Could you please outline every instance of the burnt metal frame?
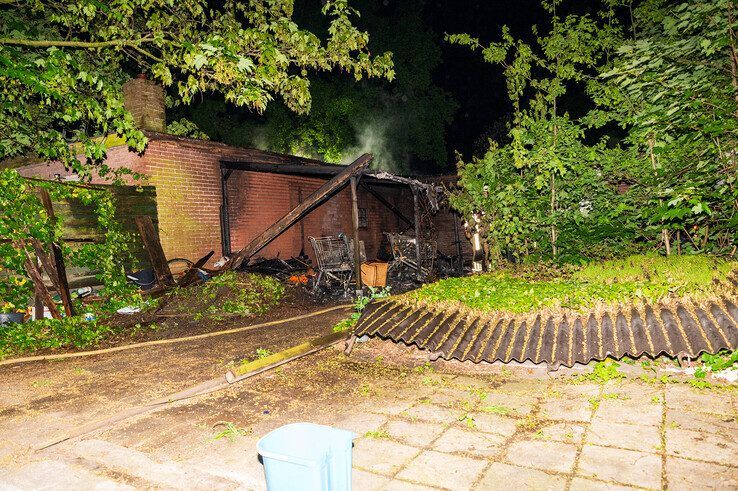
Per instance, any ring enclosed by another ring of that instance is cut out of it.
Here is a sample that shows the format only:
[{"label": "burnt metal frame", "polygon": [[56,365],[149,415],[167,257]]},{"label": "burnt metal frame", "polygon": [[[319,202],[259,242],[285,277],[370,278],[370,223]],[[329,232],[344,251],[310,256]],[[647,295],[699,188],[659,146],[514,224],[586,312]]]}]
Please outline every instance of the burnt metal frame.
[{"label": "burnt metal frame", "polygon": [[354,246],[355,241],[348,238],[344,233],[340,233],[336,236],[316,237],[308,237],[315,253],[318,264],[317,269],[318,275],[313,285],[313,291],[317,291],[322,282],[328,283],[331,279],[339,282],[343,286],[344,292],[348,293],[348,289],[352,279],[356,277],[356,266],[367,259],[363,241],[359,241],[359,254],[358,263]]},{"label": "burnt metal frame", "polygon": [[[416,271],[416,277],[421,281],[433,271],[434,258],[437,253],[437,243],[433,240],[426,240],[397,233],[385,233],[388,239],[392,253],[393,259],[388,269],[388,272],[404,265]],[[406,253],[412,247],[414,254],[410,255]]]},{"label": "burnt metal frame", "polygon": [[[327,197],[331,196],[347,185],[351,186],[353,237],[358,241],[359,235],[357,190],[360,185],[397,216],[401,220],[414,226],[416,236],[421,236],[421,225],[418,190],[413,187],[410,179],[393,176],[381,172],[376,176],[367,173],[364,168],[350,176],[347,183],[342,184],[339,188],[334,189],[311,207],[313,209],[321,204]],[[224,255],[232,254],[230,239],[231,230],[228,214],[228,204],[226,183],[233,170],[238,170],[295,175],[309,175],[335,178],[340,174],[346,172],[348,167],[310,162],[301,164],[227,161],[221,161],[221,185],[222,191],[221,214],[221,236]],[[362,177],[387,184],[391,183],[408,186],[413,194],[414,218],[412,222],[395,206],[363,182]],[[354,250],[354,260],[357,295],[361,290],[360,255],[359,250]],[[357,164],[361,159],[367,157],[371,161],[371,156],[365,155],[355,162],[352,166]],[[416,256],[420,257],[420,244],[417,245]],[[422,271],[418,269],[418,279],[422,280]],[[291,226],[290,223],[282,232]],[[303,215],[297,220],[302,221]]]}]

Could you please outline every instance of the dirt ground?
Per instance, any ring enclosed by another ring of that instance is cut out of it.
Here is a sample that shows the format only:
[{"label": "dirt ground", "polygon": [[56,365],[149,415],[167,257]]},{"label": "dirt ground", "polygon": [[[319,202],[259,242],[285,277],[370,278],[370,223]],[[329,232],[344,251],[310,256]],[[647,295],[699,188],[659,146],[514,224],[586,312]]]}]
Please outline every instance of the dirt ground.
[{"label": "dirt ground", "polygon": [[177,305],[187,304],[192,295],[198,295],[199,286],[194,286],[187,289],[188,295],[167,302],[160,308],[131,315],[115,315],[109,322],[114,325],[118,324],[130,326],[140,323],[144,325],[153,325],[153,328],[137,329],[125,329],[121,335],[110,337],[102,342],[99,347],[103,348],[148,341],[181,337],[229,329],[241,326],[245,323],[254,324],[297,316],[344,303],[349,303],[349,300],[321,295],[311,295],[303,286],[286,285],[284,295],[276,306],[264,314],[247,316],[235,315],[225,315],[217,317],[208,316],[202,319],[195,319],[191,313],[178,313]]},{"label": "dirt ground", "polygon": [[699,390],[684,383],[648,383],[629,377],[600,384],[579,375],[590,373],[592,366],[549,374],[541,367],[525,365],[477,365],[446,362],[429,364],[418,351],[377,340],[358,344],[350,358],[331,348],[207,395],[169,404],[86,435],[38,451],[39,446],[70,433],[76,427],[224,374],[228,363],[260,348],[276,351],[324,333],[346,313],[338,311],[302,321],[193,342],[147,348],[80,359],[0,367],[0,489],[63,488],[265,489],[263,469],[256,452],[256,440],[274,428],[294,421],[310,421],[355,431],[353,489],[738,489],[738,394],[734,386]]}]

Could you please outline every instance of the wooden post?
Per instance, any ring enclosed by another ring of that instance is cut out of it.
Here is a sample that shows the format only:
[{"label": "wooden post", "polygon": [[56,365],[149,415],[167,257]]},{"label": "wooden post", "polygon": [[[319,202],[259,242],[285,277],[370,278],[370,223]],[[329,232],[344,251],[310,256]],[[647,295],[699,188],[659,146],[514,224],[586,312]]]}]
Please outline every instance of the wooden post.
[{"label": "wooden post", "polygon": [[142,238],[143,243],[148,254],[159,285],[173,285],[174,283],[171,271],[168,264],[160,242],[159,236],[155,229],[152,221],[149,216],[137,216],[135,220]]},{"label": "wooden post", "polygon": [[220,209],[221,231],[222,256],[230,256],[231,252],[231,235],[230,221],[228,213],[229,203],[228,204],[227,182],[233,171],[232,169],[221,169],[221,205]]},{"label": "wooden post", "polygon": [[417,262],[416,277],[417,281],[422,281],[421,254],[421,229],[419,203],[417,192],[411,186],[411,190],[413,195],[414,217],[414,222],[416,241],[416,246],[415,244]]},{"label": "wooden post", "polygon": [[37,239],[32,237],[30,241],[37,258],[37,266],[39,266],[42,271],[46,271],[53,286],[56,291],[60,292],[62,288],[59,281],[59,276],[54,262],[44,249],[43,244]]},{"label": "wooden post", "polygon": [[457,272],[459,275],[463,274],[463,252],[461,244],[460,234],[459,227],[459,217],[454,213],[452,215],[454,222],[454,232],[457,257],[458,264],[457,265]]},{"label": "wooden post", "polygon": [[[51,278],[55,273],[58,279],[54,283],[60,295],[65,310],[65,314],[70,317],[74,315],[74,311],[68,284],[67,276],[61,248],[60,244],[53,242],[51,244],[52,255],[54,260],[54,271],[47,269],[47,273]],[[48,192],[45,188],[39,188],[40,197],[53,226],[56,222],[56,218],[50,196]]]},{"label": "wooden post", "polygon": [[[44,300],[42,295],[34,288],[34,320],[40,320],[44,318]],[[37,259],[37,267],[40,263],[40,260]]]},{"label": "wooden post", "polygon": [[355,292],[357,297],[361,297],[363,293],[363,290],[361,274],[361,256],[359,234],[358,200],[357,199],[357,188],[359,176],[352,176],[350,179],[350,184],[352,204],[352,214],[353,236],[354,248],[353,246],[354,264],[354,272],[356,284]]},{"label": "wooden post", "polygon": [[[305,256],[305,229],[304,220],[300,220],[300,235],[301,247],[299,255],[301,256]],[[301,186],[298,185],[297,192],[297,200],[299,204],[303,201],[302,190]]]}]

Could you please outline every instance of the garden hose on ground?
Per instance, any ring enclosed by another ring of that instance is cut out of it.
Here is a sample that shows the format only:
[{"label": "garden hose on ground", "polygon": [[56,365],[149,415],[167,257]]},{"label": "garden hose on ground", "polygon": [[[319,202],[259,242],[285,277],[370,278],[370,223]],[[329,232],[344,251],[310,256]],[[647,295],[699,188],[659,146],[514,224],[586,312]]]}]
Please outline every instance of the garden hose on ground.
[{"label": "garden hose on ground", "polygon": [[184,337],[151,341],[103,349],[87,351],[49,355],[43,355],[8,359],[0,361],[0,366],[39,361],[57,360],[90,356],[110,353],[144,347],[170,344],[174,343],[191,341],[235,333],[296,321],[320,315],[337,310],[350,308],[351,304],[343,304],[302,315],[258,324],[225,330]]}]

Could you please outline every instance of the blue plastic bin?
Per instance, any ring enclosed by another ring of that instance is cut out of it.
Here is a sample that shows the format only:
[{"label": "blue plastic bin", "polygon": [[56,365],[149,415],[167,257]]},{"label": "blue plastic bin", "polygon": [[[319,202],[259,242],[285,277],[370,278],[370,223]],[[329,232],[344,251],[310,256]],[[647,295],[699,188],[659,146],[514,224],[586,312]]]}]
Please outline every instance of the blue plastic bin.
[{"label": "blue plastic bin", "polygon": [[268,491],[351,491],[352,441],[357,435],[350,431],[309,423],[294,423],[277,428],[260,439],[257,444],[257,449],[263,460]]}]

